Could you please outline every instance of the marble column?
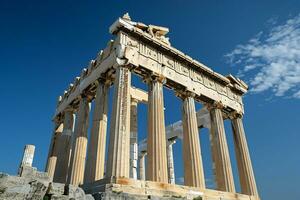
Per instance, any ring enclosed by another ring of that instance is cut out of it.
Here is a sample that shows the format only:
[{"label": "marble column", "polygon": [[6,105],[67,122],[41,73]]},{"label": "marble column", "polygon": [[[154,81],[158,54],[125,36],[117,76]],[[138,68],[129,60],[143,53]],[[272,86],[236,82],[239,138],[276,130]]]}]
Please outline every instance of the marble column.
[{"label": "marble column", "polygon": [[235,188],[232,170],[231,164],[228,147],[225,133],[224,124],[222,113],[221,106],[217,105],[212,105],[214,106],[209,107],[211,120],[211,129],[213,144],[214,152],[216,157],[215,160],[215,165],[217,185],[217,189],[220,190],[230,192],[235,192]]},{"label": "marble column", "polygon": [[66,177],[67,179],[69,165],[71,148],[72,148],[71,139],[72,133],[73,135],[74,115],[73,111],[70,107],[64,111],[64,116],[63,123],[64,125],[62,134],[58,143],[59,149],[59,155],[57,158],[57,162],[56,166],[53,181],[54,179],[54,182],[62,183],[66,183]]},{"label": "marble column", "polygon": [[148,102],[148,127],[147,150],[148,157],[147,174],[147,180],[168,183],[167,161],[166,148],[166,141],[165,124],[164,113],[163,90],[163,81],[160,77],[156,77],[149,81]]},{"label": "marble column", "polygon": [[109,85],[105,83],[99,81],[96,92],[96,96],[94,104],[94,108],[92,126],[90,139],[90,143],[88,148],[87,161],[85,171],[85,183],[89,183],[93,182],[97,180],[103,179],[104,175],[105,159],[106,139],[107,131],[107,123],[108,105],[108,101]]},{"label": "marble column", "polygon": [[63,124],[61,123],[55,125],[55,129],[53,133],[49,150],[47,162],[46,166],[46,170],[45,170],[50,178],[50,179],[54,179],[53,178],[55,171],[57,159],[58,151],[58,142],[60,137],[63,130]]},{"label": "marble column", "polygon": [[187,94],[182,96],[183,100],[182,116],[183,126],[183,144],[184,176],[184,181],[185,185],[189,186],[198,187],[204,189],[205,187],[205,179],[204,175],[200,144],[198,127],[195,107],[195,103],[192,94]]},{"label": "marble column", "polygon": [[67,183],[74,185],[78,185],[83,183],[84,173],[85,163],[87,148],[87,134],[89,122],[90,103],[90,99],[86,96],[82,96],[80,100],[79,106],[77,114],[75,127],[74,134],[74,138],[72,146],[72,153],[71,157]]},{"label": "marble column", "polygon": [[34,158],[35,146],[33,145],[26,145],[24,149],[23,160],[22,158],[21,166],[27,166],[32,167],[33,159]]},{"label": "marble column", "polygon": [[35,146],[33,145],[25,145],[22,161],[21,161],[18,171],[18,175],[21,176],[22,176],[23,171],[24,167],[32,167],[33,159],[34,158]]},{"label": "marble column", "polygon": [[146,181],[144,180],[146,180],[146,176],[144,175],[146,175],[145,170],[145,156],[148,154],[145,152],[141,152],[139,158],[139,170],[140,180]]},{"label": "marble column", "polygon": [[239,176],[241,188],[242,193],[244,194],[258,196],[258,192],[257,190],[256,183],[253,170],[249,152],[246,138],[241,115],[236,115],[231,121],[232,125],[233,133],[235,148],[236,158],[238,166]]},{"label": "marble column", "polygon": [[130,158],[130,104],[131,96],[130,98],[131,78],[131,73],[129,69],[125,66],[119,66],[116,70],[116,78],[114,86],[114,98],[110,132],[110,141],[108,157],[107,173],[106,174],[107,177],[125,177],[129,178]]},{"label": "marble column", "polygon": [[175,184],[175,175],[174,166],[173,151],[173,147],[172,149],[173,144],[177,141],[175,140],[171,140],[167,142],[167,157],[168,171],[168,175],[169,181],[167,181],[171,184]]},{"label": "marble column", "polygon": [[138,103],[136,99],[132,99],[131,102],[130,121],[130,178],[137,179],[137,169],[138,151],[138,147],[137,128],[137,107]]}]

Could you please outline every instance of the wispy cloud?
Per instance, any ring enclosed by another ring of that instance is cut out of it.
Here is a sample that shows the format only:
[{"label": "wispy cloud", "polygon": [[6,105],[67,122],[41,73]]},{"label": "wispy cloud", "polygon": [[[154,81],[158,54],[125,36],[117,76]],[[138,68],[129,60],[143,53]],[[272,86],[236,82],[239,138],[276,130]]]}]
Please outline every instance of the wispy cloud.
[{"label": "wispy cloud", "polygon": [[245,44],[236,46],[236,48],[225,56],[230,64],[234,66],[243,67],[238,71],[238,76],[242,77],[250,84],[250,92],[254,93],[258,93],[266,91],[272,91],[275,96],[286,96],[296,98],[300,98],[300,15],[288,20],[283,24],[274,26],[267,32],[260,32]]}]

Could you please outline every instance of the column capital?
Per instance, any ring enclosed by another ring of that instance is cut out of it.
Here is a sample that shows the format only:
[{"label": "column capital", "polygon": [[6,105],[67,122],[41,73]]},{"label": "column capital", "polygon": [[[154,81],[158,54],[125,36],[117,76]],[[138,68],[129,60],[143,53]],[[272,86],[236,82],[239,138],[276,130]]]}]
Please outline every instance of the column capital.
[{"label": "column capital", "polygon": [[85,98],[89,101],[87,102],[93,101],[91,100],[95,97],[94,96],[90,91],[86,90],[82,92],[79,96],[79,100],[83,100],[81,99]]},{"label": "column capital", "polygon": [[96,87],[97,86],[101,84],[108,85],[106,86],[112,85],[110,84],[114,81],[113,78],[112,74],[108,74],[106,73],[105,75],[101,75],[95,82]]},{"label": "column capital", "polygon": [[75,112],[75,108],[74,108],[70,106],[66,107],[63,112],[63,113],[70,112],[74,113]]},{"label": "column capital", "polygon": [[145,77],[144,76],[144,80],[146,83],[157,82],[164,84],[166,83],[166,77],[165,77],[162,75],[154,74],[152,73],[150,74]]},{"label": "column capital", "polygon": [[131,98],[131,105],[137,105],[139,102],[139,100],[135,98]]},{"label": "column capital", "polygon": [[178,138],[172,138],[167,140],[167,145],[172,145],[176,143],[176,139]]},{"label": "column capital", "polygon": [[243,117],[243,113],[235,111],[232,112],[228,114],[229,119],[232,119],[230,120],[239,118],[242,119]]},{"label": "column capital", "polygon": [[175,92],[175,95],[180,98],[184,100],[185,99],[189,97],[193,98],[197,95],[195,93],[190,91],[184,90],[179,90]]},{"label": "column capital", "polygon": [[142,151],[139,153],[139,157],[143,157],[147,155],[147,151]]},{"label": "column capital", "polygon": [[212,110],[213,109],[221,109],[225,108],[224,104],[220,101],[215,101],[212,103],[207,103],[205,104],[208,111]]},{"label": "column capital", "polygon": [[61,123],[62,123],[61,115],[56,115],[55,118],[52,119],[53,123],[54,121],[55,126],[57,126]]}]

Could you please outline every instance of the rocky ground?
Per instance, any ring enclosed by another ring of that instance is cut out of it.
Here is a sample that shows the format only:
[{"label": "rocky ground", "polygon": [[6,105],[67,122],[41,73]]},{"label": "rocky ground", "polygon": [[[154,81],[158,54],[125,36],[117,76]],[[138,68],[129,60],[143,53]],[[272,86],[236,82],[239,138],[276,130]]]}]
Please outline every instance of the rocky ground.
[{"label": "rocky ground", "polygon": [[39,172],[34,168],[29,167],[22,170],[21,176],[11,176],[7,174],[0,172],[0,200],[94,200],[94,198],[90,195],[85,194],[83,190],[79,187],[69,186],[68,187],[63,184],[58,183],[54,183],[50,181],[46,173]]}]

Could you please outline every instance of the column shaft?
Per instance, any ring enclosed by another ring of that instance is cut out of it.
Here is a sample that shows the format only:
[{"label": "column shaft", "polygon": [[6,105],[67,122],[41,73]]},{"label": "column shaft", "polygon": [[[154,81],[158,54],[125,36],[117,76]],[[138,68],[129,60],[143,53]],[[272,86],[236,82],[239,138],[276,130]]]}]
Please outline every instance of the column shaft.
[{"label": "column shaft", "polygon": [[58,143],[59,149],[59,155],[57,159],[57,162],[55,170],[54,179],[52,179],[56,182],[62,183],[66,183],[66,179],[68,174],[68,170],[70,157],[70,154],[72,146],[71,141],[71,137],[73,133],[74,117],[73,111],[71,110],[66,110],[64,113],[64,125],[62,134]]},{"label": "column shaft", "polygon": [[145,160],[146,152],[142,152],[140,156],[139,157],[139,170],[140,180],[146,181],[144,180],[146,180],[146,176],[144,175],[146,175],[145,170]]},{"label": "column shaft", "polygon": [[148,129],[147,148],[148,160],[147,173],[147,177],[150,181],[154,181],[168,183],[167,161],[166,148],[166,144],[165,123],[164,114],[163,91],[163,84],[158,80],[154,80],[149,82],[148,117]]},{"label": "column shaft", "polygon": [[60,137],[63,130],[63,124],[58,124],[60,125],[55,125],[55,129],[53,133],[49,150],[47,163],[46,166],[46,170],[45,170],[48,174],[48,175],[52,180],[54,175],[56,166],[58,151],[58,145],[59,137]]},{"label": "column shaft", "polygon": [[217,187],[217,189],[224,191],[231,192],[235,192],[234,180],[233,177],[232,170],[227,142],[225,132],[223,118],[221,109],[217,108],[212,108],[210,112],[211,118],[211,130],[213,143],[216,157],[215,162],[216,168],[215,166],[216,171]]},{"label": "column shaft", "polygon": [[131,102],[130,121],[130,177],[134,179],[137,179],[137,166],[138,152],[138,148],[137,129],[137,104],[138,102],[136,100],[132,99]]},{"label": "column shaft", "polygon": [[232,119],[232,125],[234,140],[236,156],[238,166],[239,176],[241,186],[241,190],[243,194],[258,196],[258,192],[257,189],[253,170],[249,152],[245,134],[242,119],[238,117],[239,118]]},{"label": "column shaft", "polygon": [[74,139],[72,147],[72,153],[70,163],[70,167],[68,177],[68,183],[74,185],[78,185],[83,183],[84,173],[86,155],[87,147],[87,135],[89,120],[90,105],[89,100],[87,97],[82,97],[79,104],[79,109],[77,114],[76,125],[75,123]]},{"label": "column shaft", "polygon": [[183,156],[184,164],[184,181],[185,185],[194,187],[205,188],[205,178],[204,176],[202,160],[199,136],[197,121],[195,107],[195,103],[193,97],[189,97],[184,98],[183,103],[183,152],[184,158]]},{"label": "column shaft", "polygon": [[172,147],[175,142],[176,141],[168,141],[167,148],[167,157],[168,171],[169,183],[171,184],[175,184],[175,179],[174,164],[173,153],[173,149]]},{"label": "column shaft", "polygon": [[[217,172],[218,171],[222,170],[220,169],[220,165],[216,164],[218,160],[218,157],[217,152],[215,147],[216,147],[217,144],[214,139],[213,141],[213,135],[212,130],[213,129],[209,128],[209,139],[211,152],[212,162],[212,168],[214,180],[215,184],[216,182],[216,186],[218,185]],[[218,166],[218,170],[217,168]]]},{"label": "column shaft", "polygon": [[93,117],[91,133],[90,143],[89,145],[87,159],[85,175],[85,183],[89,183],[98,180],[102,179],[104,177],[105,159],[106,140],[107,128],[107,122],[108,102],[108,98],[109,86],[104,83],[99,83],[97,89]]},{"label": "column shaft", "polygon": [[123,66],[119,66],[116,70],[116,78],[114,88],[114,99],[110,133],[109,158],[108,156],[107,175],[109,177],[129,177],[130,147],[130,99],[131,77],[131,73],[129,69]]}]

